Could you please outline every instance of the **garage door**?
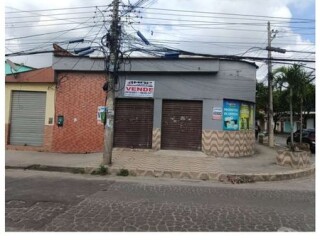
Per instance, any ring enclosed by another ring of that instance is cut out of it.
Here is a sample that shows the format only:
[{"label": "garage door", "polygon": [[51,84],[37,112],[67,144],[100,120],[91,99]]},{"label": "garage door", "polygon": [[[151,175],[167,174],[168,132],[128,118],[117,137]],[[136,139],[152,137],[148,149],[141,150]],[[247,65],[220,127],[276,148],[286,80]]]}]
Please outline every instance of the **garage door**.
[{"label": "garage door", "polygon": [[10,138],[10,144],[13,145],[36,146],[42,146],[43,144],[44,126],[45,118],[46,94],[47,93],[43,92],[12,91],[11,117]]},{"label": "garage door", "polygon": [[202,101],[180,101],[166,100],[163,101],[162,116],[162,123],[161,146],[162,149],[201,150],[202,130]]},{"label": "garage door", "polygon": [[153,100],[147,100],[125,99],[116,99],[115,108],[114,141],[114,147],[133,148],[152,148],[152,141],[153,119],[153,106],[154,108]]}]

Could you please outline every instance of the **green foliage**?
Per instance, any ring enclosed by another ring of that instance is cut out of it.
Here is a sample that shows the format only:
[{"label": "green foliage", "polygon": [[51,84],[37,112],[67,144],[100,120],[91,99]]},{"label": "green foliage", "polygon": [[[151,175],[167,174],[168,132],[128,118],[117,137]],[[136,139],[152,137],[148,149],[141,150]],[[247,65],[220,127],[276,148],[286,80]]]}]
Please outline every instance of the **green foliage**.
[{"label": "green foliage", "polygon": [[315,110],[315,85],[311,83],[310,83],[308,84],[307,85],[305,91],[305,109],[311,111],[311,110]]},{"label": "green foliage", "polygon": [[119,173],[116,175],[121,176],[128,176],[129,175],[129,171],[126,169],[120,169]]},{"label": "green foliage", "polygon": [[[306,72],[302,66],[298,65],[294,65],[289,67],[281,67],[277,69],[273,72],[273,107],[275,127],[278,121],[285,115],[287,115],[290,109],[290,100],[292,104],[292,115],[298,115],[302,110],[308,113],[315,110],[315,86],[312,82],[313,78],[312,76],[313,72]],[[257,82],[256,93],[256,119],[262,119],[267,114],[269,102],[268,97],[268,87],[262,83]],[[292,88],[293,95],[290,99],[290,88]],[[302,104],[303,109],[304,110],[300,109]],[[261,114],[260,112],[264,112],[266,114]],[[305,116],[306,118],[309,116]]]},{"label": "green foliage", "polygon": [[297,101],[296,109],[299,109],[299,105],[300,99],[305,99],[309,90],[312,92],[312,73],[305,71],[300,65],[294,64],[293,66],[287,67],[281,67],[275,70],[274,73],[275,78],[274,79],[275,88],[281,91],[283,91],[286,96],[289,96],[288,91],[290,88],[293,90],[293,94],[292,98],[293,102]]},{"label": "green foliage", "polygon": [[267,86],[263,85],[265,84],[261,82],[262,83],[257,82],[256,87],[256,111],[257,113],[261,111],[267,112],[268,100],[268,90]]},{"label": "green foliage", "polygon": [[108,173],[108,168],[106,166],[102,165],[100,165],[100,167],[96,170],[95,170],[90,174],[95,175],[107,175]]},{"label": "green foliage", "polygon": [[[286,96],[288,96],[284,98],[287,99],[289,103],[291,126],[293,126],[293,116],[295,112],[300,113],[300,116],[302,116],[304,106],[304,102],[308,99],[308,104],[312,105],[313,97],[307,97],[308,93],[312,94],[312,82],[314,78],[312,76],[313,72],[307,72],[303,69],[301,65],[294,64],[293,66],[287,67],[281,67],[275,70],[274,73],[275,78],[274,79],[275,86],[279,91],[283,91]],[[291,149],[293,150],[294,141],[291,142]],[[293,140],[293,130],[291,130],[291,139]]]}]

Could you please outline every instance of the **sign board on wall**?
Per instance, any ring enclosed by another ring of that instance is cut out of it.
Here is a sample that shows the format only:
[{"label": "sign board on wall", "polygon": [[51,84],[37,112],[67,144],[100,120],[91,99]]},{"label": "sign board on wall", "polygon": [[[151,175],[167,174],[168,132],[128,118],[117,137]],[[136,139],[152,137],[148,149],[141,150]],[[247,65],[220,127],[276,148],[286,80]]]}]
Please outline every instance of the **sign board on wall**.
[{"label": "sign board on wall", "polygon": [[153,97],[154,95],[154,88],[155,82],[153,81],[148,81],[130,80],[126,80],[124,92],[124,96],[133,97]]},{"label": "sign board on wall", "polygon": [[239,120],[240,130],[245,130],[249,129],[249,124],[250,114],[249,105],[245,103],[241,103],[240,110],[240,118]]},{"label": "sign board on wall", "polygon": [[224,105],[223,112],[223,129],[226,130],[246,130],[253,129],[254,127],[254,106],[252,103],[239,101],[235,100],[224,100],[223,107]]},{"label": "sign board on wall", "polygon": [[220,107],[213,107],[213,120],[221,120],[222,118],[222,108]]},{"label": "sign board on wall", "polygon": [[254,128],[254,105],[251,105],[250,108],[250,117],[249,124],[249,128],[252,129]]},{"label": "sign board on wall", "polygon": [[239,130],[239,110],[240,106],[239,102],[235,101],[225,100],[224,102],[223,121],[223,129],[226,130]]}]

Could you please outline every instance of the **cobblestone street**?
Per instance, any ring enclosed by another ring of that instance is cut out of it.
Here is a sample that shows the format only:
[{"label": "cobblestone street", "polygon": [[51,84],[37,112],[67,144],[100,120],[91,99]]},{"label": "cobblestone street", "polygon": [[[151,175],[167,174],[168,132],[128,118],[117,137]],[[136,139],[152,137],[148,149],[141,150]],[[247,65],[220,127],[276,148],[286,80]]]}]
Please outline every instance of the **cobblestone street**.
[{"label": "cobblestone street", "polygon": [[315,204],[314,177],[309,177],[304,179],[269,183],[234,185],[215,182],[191,181],[179,181],[154,179],[149,181],[148,179],[116,178],[109,178],[56,173],[49,173],[14,170],[6,170],[6,231],[277,231],[283,227],[292,229],[296,231],[315,231]]}]

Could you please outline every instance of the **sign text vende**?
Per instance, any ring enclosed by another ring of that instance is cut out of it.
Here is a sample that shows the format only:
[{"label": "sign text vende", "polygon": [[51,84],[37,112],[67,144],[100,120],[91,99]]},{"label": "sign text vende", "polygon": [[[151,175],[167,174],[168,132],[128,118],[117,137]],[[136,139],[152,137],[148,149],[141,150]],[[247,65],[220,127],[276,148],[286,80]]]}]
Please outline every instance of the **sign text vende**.
[{"label": "sign text vende", "polygon": [[137,97],[153,97],[154,93],[154,81],[148,81],[126,80],[124,92],[124,96]]}]

